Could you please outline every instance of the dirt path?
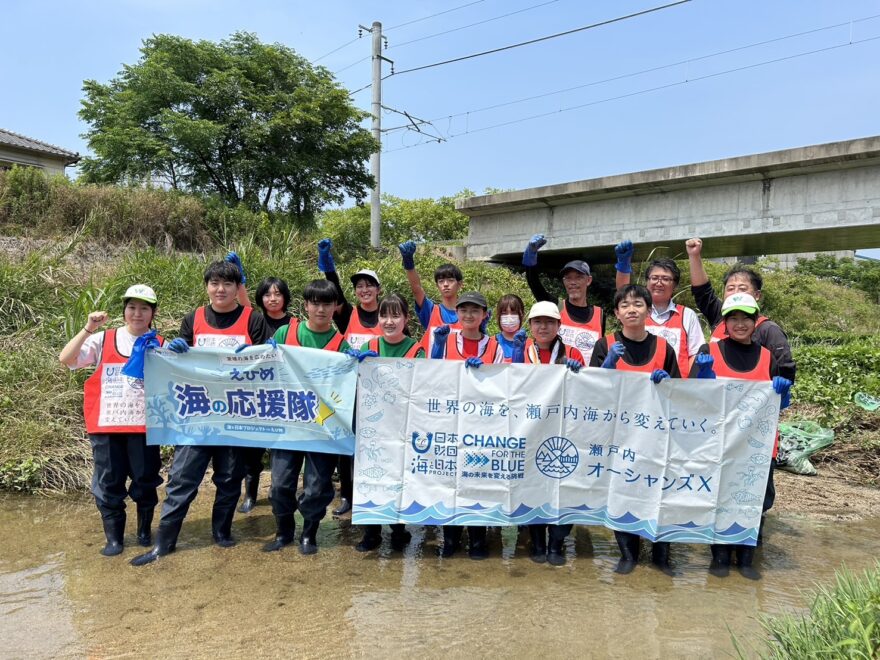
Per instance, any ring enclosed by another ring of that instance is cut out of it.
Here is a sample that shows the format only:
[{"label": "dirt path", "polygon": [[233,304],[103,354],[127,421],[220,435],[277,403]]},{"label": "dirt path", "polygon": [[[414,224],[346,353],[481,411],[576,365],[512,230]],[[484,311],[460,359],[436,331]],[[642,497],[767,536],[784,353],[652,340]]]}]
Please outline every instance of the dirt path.
[{"label": "dirt path", "polygon": [[792,514],[819,520],[831,520],[850,521],[871,518],[880,518],[880,489],[851,484],[821,467],[818,475],[813,477],[796,475],[780,470],[775,470],[774,477],[778,495],[773,509],[779,514]]}]

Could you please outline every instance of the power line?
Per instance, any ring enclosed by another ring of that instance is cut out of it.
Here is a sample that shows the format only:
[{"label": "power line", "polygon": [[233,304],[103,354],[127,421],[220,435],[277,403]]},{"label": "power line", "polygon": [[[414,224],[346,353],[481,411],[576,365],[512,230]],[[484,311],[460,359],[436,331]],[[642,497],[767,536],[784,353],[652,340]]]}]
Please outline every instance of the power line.
[{"label": "power line", "polygon": [[[447,140],[466,135],[546,117],[553,115],[646,94],[725,75],[798,58],[874,41],[880,40],[880,35],[866,38],[777,58],[683,80],[612,97],[602,99],[578,105],[498,123],[459,133],[450,133],[446,136]],[[430,142],[421,142],[416,144],[387,150],[383,153],[389,153],[421,146]]]},{"label": "power line", "polygon": [[442,15],[449,13],[484,2],[486,0],[476,0],[471,2],[427,16],[389,27],[384,29],[385,32],[420,22]]},{"label": "power line", "polygon": [[533,44],[587,30],[611,24],[687,3],[692,0],[678,0],[671,3],[588,25],[558,33],[514,44],[443,61],[402,70],[384,77],[383,80],[391,77],[457,62],[471,59],[520,47]]},{"label": "power line", "polygon": [[389,49],[402,47],[408,45],[448,34],[469,28],[498,20],[558,2],[560,0],[549,0],[542,3],[497,16],[447,30],[389,46]]},{"label": "power line", "polygon": [[328,52],[312,61],[313,64],[353,44],[358,41],[361,37],[359,36],[354,39],[345,43],[338,47]]},{"label": "power line", "polygon": [[[839,23],[752,43],[678,61],[622,74],[615,76],[544,93],[516,99],[433,118],[429,121],[448,120],[543,98],[642,75],[676,67],[769,44],[855,24],[880,18],[880,14],[870,16]],[[408,125],[386,128],[387,133],[402,129],[408,128]]]}]

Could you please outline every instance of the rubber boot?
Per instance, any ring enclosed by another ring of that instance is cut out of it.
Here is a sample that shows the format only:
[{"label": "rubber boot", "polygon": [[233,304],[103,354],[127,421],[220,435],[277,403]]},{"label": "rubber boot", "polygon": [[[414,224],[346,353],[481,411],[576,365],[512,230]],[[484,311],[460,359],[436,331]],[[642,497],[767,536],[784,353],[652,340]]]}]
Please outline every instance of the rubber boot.
[{"label": "rubber boot", "polygon": [[731,545],[714,544],[710,546],[712,555],[712,560],[709,569],[709,573],[720,578],[728,577],[731,560]]},{"label": "rubber boot", "polygon": [[154,515],[154,507],[137,508],[137,541],[140,546],[149,548],[152,544],[151,526]]},{"label": "rubber boot", "polygon": [[621,557],[614,572],[624,575],[631,573],[638,563],[640,546],[640,540],[637,535],[615,531],[615,536],[621,553]]},{"label": "rubber boot", "polygon": [[264,545],[261,551],[268,552],[279,551],[280,549],[293,543],[295,539],[295,519],[293,514],[287,514],[285,515],[279,515],[275,516],[276,524],[276,535],[274,540]]},{"label": "rubber boot", "polygon": [[318,553],[318,547],[316,537],[319,525],[319,521],[315,521],[305,520],[303,530],[300,541],[300,551],[302,555],[310,555]]},{"label": "rubber boot", "polygon": [[100,552],[104,556],[116,556],[123,552],[123,541],[126,519],[124,513],[122,516],[108,519],[102,519],[103,527],[107,543]]},{"label": "rubber boot", "polygon": [[225,548],[231,548],[237,544],[231,534],[231,525],[235,510],[231,509],[227,511],[218,509],[215,507],[212,512],[212,536],[215,544],[220,547]]},{"label": "rubber boot", "polygon": [[461,548],[461,540],[463,528],[459,526],[447,526],[442,526],[443,532],[443,543],[442,547],[438,549],[439,556],[443,558],[450,558]]},{"label": "rubber boot", "polygon": [[547,550],[546,525],[537,524],[528,526],[531,543],[530,552],[530,559],[536,563],[545,563],[547,560]]},{"label": "rubber boot", "polygon": [[350,500],[346,497],[341,498],[339,507],[331,511],[333,516],[340,516],[351,511],[352,507]]},{"label": "rubber boot", "polygon": [[554,566],[563,566],[566,562],[564,551],[564,539],[557,539],[551,538],[549,542],[547,556],[547,562]]},{"label": "rubber boot", "polygon": [[755,552],[755,547],[744,545],[736,545],[737,562],[740,574],[744,577],[751,580],[761,580],[761,574],[752,564]]},{"label": "rubber boot", "polygon": [[408,545],[412,537],[410,532],[405,529],[405,525],[400,523],[391,525],[392,532],[391,537],[391,547],[394,552],[401,552]]},{"label": "rubber boot", "polygon": [[667,575],[672,575],[673,573],[669,558],[670,550],[670,542],[654,542],[652,548],[652,564]]},{"label": "rubber boot", "polygon": [[174,552],[176,547],[176,542],[181,528],[182,522],[174,523],[160,523],[157,530],[156,539],[156,543],[150,551],[134,558],[129,562],[134,566],[142,566],[157,560],[158,558]]},{"label": "rubber boot", "polygon": [[469,545],[469,549],[468,553],[471,560],[483,560],[489,557],[489,552],[486,538],[487,534],[487,528],[482,526],[468,528]]},{"label": "rubber boot", "polygon": [[374,550],[380,546],[382,542],[381,529],[381,525],[366,525],[364,528],[364,535],[361,541],[356,545],[355,550],[359,552],[368,552]]},{"label": "rubber boot", "polygon": [[245,477],[245,496],[243,501],[237,510],[241,513],[246,514],[252,511],[256,504],[259,486],[259,476],[254,477],[254,476],[249,475]]}]

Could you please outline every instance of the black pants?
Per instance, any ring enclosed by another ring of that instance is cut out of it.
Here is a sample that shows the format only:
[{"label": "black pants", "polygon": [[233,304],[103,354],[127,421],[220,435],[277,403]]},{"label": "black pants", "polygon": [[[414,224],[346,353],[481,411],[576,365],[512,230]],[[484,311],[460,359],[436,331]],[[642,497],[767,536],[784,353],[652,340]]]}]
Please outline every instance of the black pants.
[{"label": "black pants", "polygon": [[340,497],[347,499],[352,502],[353,496],[353,480],[354,456],[344,455],[338,455],[338,459],[336,467],[339,476],[340,490]]},{"label": "black pants", "polygon": [[244,470],[244,464],[240,454],[241,448],[224,446],[196,446],[182,445],[176,447],[166,489],[166,498],[162,508],[160,525],[179,525],[185,517],[192,502],[197,496],[199,487],[209,465],[213,468],[212,480],[216,488],[212,517],[212,533],[228,535],[237,503],[240,496]]},{"label": "black pants", "polygon": [[774,473],[777,463],[775,457],[771,462],[765,494],[762,509],[762,513],[767,511],[774,505],[776,494],[774,480]]},{"label": "black pants", "polygon": [[[89,434],[92,450],[94,466],[91,489],[102,518],[109,519],[125,517],[125,501],[127,494],[136,504],[137,508],[154,508],[158,502],[157,488],[163,482],[159,474],[161,464],[159,445],[147,446],[144,433]],[[129,478],[131,482],[127,489],[126,483]]]},{"label": "black pants", "polygon": [[[332,475],[337,463],[337,455],[331,454],[272,449],[270,459],[272,482],[269,496],[274,516],[292,515],[298,507],[306,523],[315,524],[325,517],[327,506],[334,500],[335,492],[332,480]],[[299,476],[305,459],[302,496],[297,500],[296,493]]]},{"label": "black pants", "polygon": [[471,545],[475,543],[485,543],[487,535],[487,526],[470,526],[466,527],[462,526],[444,525],[442,527],[443,532],[444,544],[447,544],[447,541],[459,545],[461,541],[463,532],[466,528],[468,531],[468,538]]},{"label": "black pants", "polygon": [[572,524],[557,525],[557,524],[539,524],[535,525],[530,525],[529,528],[538,528],[546,533],[549,530],[549,540],[551,543],[555,541],[563,541],[571,532],[573,528]]},{"label": "black pants", "polygon": [[244,465],[244,476],[258,479],[263,469],[263,456],[266,451],[264,448],[257,448],[248,447],[239,449]]}]

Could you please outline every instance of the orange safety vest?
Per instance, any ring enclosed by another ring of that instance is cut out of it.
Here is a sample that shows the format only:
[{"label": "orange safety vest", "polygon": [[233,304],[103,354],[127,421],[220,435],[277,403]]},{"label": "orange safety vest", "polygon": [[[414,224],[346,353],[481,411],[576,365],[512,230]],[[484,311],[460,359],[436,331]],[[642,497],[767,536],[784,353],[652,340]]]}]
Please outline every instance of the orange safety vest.
[{"label": "orange safety vest", "polygon": [[687,334],[683,324],[684,306],[675,304],[676,312],[672,314],[667,322],[663,324],[657,324],[649,313],[646,322],[646,330],[652,334],[662,338],[671,346],[676,354],[678,365],[682,378],[687,378],[690,370],[690,359]]},{"label": "orange safety vest", "polygon": [[[291,346],[301,347],[303,345],[299,342],[298,335],[298,329],[300,325],[300,321],[295,318],[291,318],[286,338],[284,344]],[[338,352],[344,338],[337,330],[332,337],[322,349],[323,350]]]},{"label": "orange safety vest", "polygon": [[374,337],[381,336],[382,332],[378,325],[371,327],[367,327],[361,322],[359,314],[360,307],[353,307],[344,338],[352,348],[359,350],[363,344],[369,341]]},{"label": "orange safety vest", "polygon": [[[734,378],[738,379],[756,381],[771,381],[770,371],[771,361],[771,352],[762,346],[760,352],[760,357],[755,367],[751,371],[745,372],[737,371],[731,368],[725,361],[717,341],[713,341],[709,347],[710,354],[714,359],[713,370],[718,377]],[[778,451],[778,447],[779,435],[777,430],[772,457],[776,458]]]},{"label": "orange safety vest", "polygon": [[589,363],[596,341],[601,337],[603,316],[602,309],[597,306],[593,306],[593,312],[590,322],[585,324],[574,321],[569,314],[564,301],[560,307],[561,323],[559,335],[565,345],[576,348],[580,351],[587,363]]},{"label": "orange safety vest", "polygon": [[[533,339],[527,339],[524,350],[524,364],[545,364],[540,361],[540,357],[538,352],[538,348]],[[576,349],[559,342],[556,346],[562,346],[564,353],[566,359],[574,359],[579,361],[584,364],[582,354]],[[547,364],[557,364],[558,356],[551,355],[551,361]]]},{"label": "orange safety vest", "polygon": [[[658,336],[656,339],[655,351],[649,362],[643,365],[636,366],[627,362],[624,355],[618,360],[615,368],[620,371],[652,373],[655,369],[663,369],[665,363],[667,343],[666,340]],[[606,335],[607,348],[610,354],[611,345],[616,341],[615,334]]]},{"label": "orange safety vest", "polygon": [[[402,358],[415,358],[419,350],[423,349],[422,342],[415,342],[407,351]],[[378,337],[368,340],[366,346],[366,350],[371,350],[376,352],[381,357],[380,345],[379,338]]]},{"label": "orange safety vest", "polygon": [[251,307],[243,307],[241,315],[232,326],[224,329],[219,329],[212,326],[206,321],[205,306],[196,309],[193,326],[193,346],[198,347],[227,348],[236,348],[242,344],[252,345],[253,341],[249,334],[248,326],[252,311]]},{"label": "orange safety vest", "polygon": [[[710,338],[710,342],[712,343],[729,338],[726,329],[726,324],[723,319],[714,329]],[[769,318],[764,316],[759,316],[756,321],[756,328],[763,323],[769,320]]]},{"label": "orange safety vest", "polygon": [[[145,433],[145,406],[143,381],[129,378],[121,374],[121,370],[129,358],[120,354],[116,348],[116,329],[108,329],[104,334],[101,356],[96,369],[84,383],[84,416],[88,434],[129,433]],[[157,337],[161,345],[164,341],[161,337]]]},{"label": "orange safety vest", "polygon": [[[476,357],[481,359],[485,356],[489,356],[490,359],[483,361],[489,363],[494,363],[497,353],[502,350],[494,337],[485,335],[480,341],[480,345],[481,349],[478,355],[474,356],[464,355],[459,349],[459,343],[457,334],[451,332],[446,338],[444,354],[444,359],[455,360],[465,360],[470,357]],[[461,340],[463,345],[464,339],[462,336]]]},{"label": "orange safety vest", "polygon": [[435,303],[432,309],[428,324],[423,337],[425,340],[426,355],[430,357],[434,344],[433,330],[440,326],[447,325],[450,327],[450,336],[462,330],[459,320],[457,320],[453,323],[446,323],[443,319],[440,312],[440,304]]}]

